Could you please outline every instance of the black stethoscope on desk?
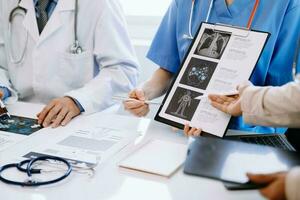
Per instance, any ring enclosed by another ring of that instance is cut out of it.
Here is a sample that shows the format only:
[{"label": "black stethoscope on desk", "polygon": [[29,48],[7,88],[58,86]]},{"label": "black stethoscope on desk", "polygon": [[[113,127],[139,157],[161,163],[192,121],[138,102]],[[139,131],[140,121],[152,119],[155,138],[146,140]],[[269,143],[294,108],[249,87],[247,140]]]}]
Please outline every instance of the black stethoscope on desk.
[{"label": "black stethoscope on desk", "polygon": [[[78,39],[77,29],[78,21],[78,0],[75,0],[75,4],[74,23],[74,41],[69,50],[71,54],[79,54],[83,52],[83,49]],[[12,36],[12,25],[14,17],[15,17],[18,15],[24,17],[26,16],[27,10],[19,5],[21,1],[22,0],[19,0],[17,7],[13,8],[9,15],[9,22],[8,26],[9,36],[10,37]],[[24,47],[18,47],[21,48],[21,53],[19,58],[14,57],[13,54],[11,46],[12,45],[11,43],[12,39],[10,38],[9,39],[10,44],[9,52],[10,62],[15,63],[13,64],[18,64],[22,62],[25,56],[26,47],[28,40],[28,33],[26,30],[25,43]]]},{"label": "black stethoscope on desk", "polygon": [[[33,187],[52,184],[60,181],[68,177],[72,171],[72,166],[70,162],[62,158],[51,156],[42,156],[31,159],[22,161],[18,163],[13,163],[5,165],[0,168],[0,181],[1,181],[7,184],[16,185],[26,187]],[[57,178],[51,180],[45,181],[38,181],[33,179],[32,176],[34,174],[40,174],[44,171],[41,169],[36,169],[34,168],[37,162],[41,162],[39,161],[52,161],[55,163],[61,164],[62,163],[67,167],[64,174]],[[27,181],[20,182],[8,179],[3,176],[3,172],[12,168],[16,168],[20,171],[26,173],[28,177]],[[25,169],[24,165],[27,165]]]}]

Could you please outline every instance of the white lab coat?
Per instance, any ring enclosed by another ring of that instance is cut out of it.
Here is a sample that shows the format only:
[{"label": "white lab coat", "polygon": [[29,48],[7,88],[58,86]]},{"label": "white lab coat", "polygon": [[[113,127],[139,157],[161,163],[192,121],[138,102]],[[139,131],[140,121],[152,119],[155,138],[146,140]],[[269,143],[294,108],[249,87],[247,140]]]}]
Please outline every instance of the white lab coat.
[{"label": "white lab coat", "polygon": [[[48,103],[53,98],[65,96],[70,96],[78,100],[83,107],[86,113],[90,113],[102,110],[113,104],[111,96],[117,93],[126,93],[136,85],[137,77],[137,62],[133,48],[130,42],[124,17],[120,6],[118,0],[79,0],[78,25],[78,36],[80,43],[84,50],[82,54],[71,54],[69,50],[74,40],[74,20],[75,0],[59,0],[55,9],[41,35],[39,35],[38,30],[33,2],[33,0],[21,0],[20,6],[27,10],[25,18],[20,17],[16,17],[13,29],[12,41],[9,40],[8,21],[9,12],[17,5],[18,0],[0,0],[0,86],[4,86],[8,88],[12,91],[12,97],[8,98],[8,102],[14,101],[18,98],[24,101],[44,103]],[[24,60],[21,64],[15,64],[10,61],[9,47],[14,50],[14,56],[20,54],[20,47],[24,45],[26,31],[28,34],[28,38]],[[2,56],[5,54],[6,59]]]}]

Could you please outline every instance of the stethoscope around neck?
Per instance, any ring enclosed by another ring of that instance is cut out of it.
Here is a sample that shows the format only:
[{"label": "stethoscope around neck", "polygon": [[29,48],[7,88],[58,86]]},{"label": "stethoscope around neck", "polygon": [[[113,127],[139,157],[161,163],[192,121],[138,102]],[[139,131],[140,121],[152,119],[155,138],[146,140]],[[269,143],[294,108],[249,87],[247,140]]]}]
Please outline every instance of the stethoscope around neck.
[{"label": "stethoscope around neck", "polygon": [[[192,0],[192,4],[191,6],[189,20],[188,29],[188,33],[183,35],[183,38],[186,39],[193,40],[194,38],[192,34],[192,23],[194,12],[195,4],[195,0]],[[255,4],[248,21],[247,25],[247,29],[250,29],[255,15],[259,4],[259,0],[256,0]],[[205,21],[206,23],[208,22],[211,15],[212,10],[215,0],[210,0],[210,2],[207,14]]]},{"label": "stethoscope around neck", "polygon": [[[25,43],[24,47],[18,47],[21,48],[21,52],[20,57],[17,58],[13,56],[12,43],[12,28],[13,18],[17,16],[18,15],[22,16],[24,18],[27,12],[27,10],[19,5],[21,1],[22,0],[19,0],[17,7],[16,7],[11,11],[9,15],[8,32],[9,41],[8,50],[9,54],[10,62],[14,64],[19,64],[23,62],[25,55],[29,34],[28,36],[28,31],[26,31],[25,39]],[[83,52],[83,50],[80,44],[77,33],[78,31],[77,24],[78,26],[78,0],[75,0],[75,4],[74,23],[74,41],[70,47],[70,50],[69,50],[71,54],[79,54]]]}]

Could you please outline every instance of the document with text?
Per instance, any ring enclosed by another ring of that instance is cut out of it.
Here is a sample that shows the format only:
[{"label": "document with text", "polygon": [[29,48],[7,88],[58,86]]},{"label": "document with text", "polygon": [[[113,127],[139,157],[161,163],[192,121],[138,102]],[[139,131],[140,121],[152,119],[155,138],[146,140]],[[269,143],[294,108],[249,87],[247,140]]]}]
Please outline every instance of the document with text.
[{"label": "document with text", "polygon": [[200,128],[205,132],[219,137],[223,137],[227,129],[231,116],[220,111],[212,107],[207,97],[208,94],[224,94],[236,92],[237,85],[249,79],[257,63],[267,41],[269,37],[269,33],[216,24],[202,23],[194,40],[182,64],[181,69],[169,90],[155,118],[156,120],[182,129],[185,123],[193,127]]},{"label": "document with text", "polygon": [[137,136],[137,133],[124,130],[119,130],[115,128],[111,128],[98,126],[99,127],[93,127],[81,129],[76,129],[71,133],[57,141],[49,142],[49,144],[39,146],[26,154],[24,157],[30,158],[35,157],[42,155],[48,155],[61,157],[71,161],[75,163],[84,163],[91,166],[103,163],[105,161],[116,153],[123,149],[125,146]]}]

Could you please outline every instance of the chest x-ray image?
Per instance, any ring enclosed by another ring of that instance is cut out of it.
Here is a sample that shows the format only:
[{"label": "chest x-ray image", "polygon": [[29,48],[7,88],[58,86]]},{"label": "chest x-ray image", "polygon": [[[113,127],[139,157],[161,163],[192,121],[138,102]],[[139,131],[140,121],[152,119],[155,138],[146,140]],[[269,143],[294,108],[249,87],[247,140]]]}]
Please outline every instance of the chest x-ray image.
[{"label": "chest x-ray image", "polygon": [[186,120],[191,120],[200,102],[200,100],[196,100],[195,97],[201,96],[203,94],[193,91],[184,88],[178,87],[175,92],[172,98],[166,111],[166,113]]},{"label": "chest x-ray image", "polygon": [[1,118],[0,123],[0,131],[4,131],[13,133],[17,134],[26,135],[30,135],[35,132],[41,129],[42,127],[38,124],[36,119],[29,118],[17,116],[11,116],[11,118],[5,117],[6,118]]},{"label": "chest x-ray image", "polygon": [[211,29],[206,29],[203,34],[203,35],[200,40],[199,44],[196,49],[195,54],[202,56],[218,59],[220,59],[228,42],[230,38],[231,34],[227,33],[223,33],[217,32]]}]

